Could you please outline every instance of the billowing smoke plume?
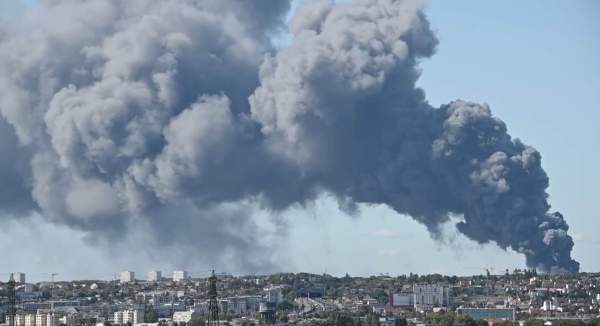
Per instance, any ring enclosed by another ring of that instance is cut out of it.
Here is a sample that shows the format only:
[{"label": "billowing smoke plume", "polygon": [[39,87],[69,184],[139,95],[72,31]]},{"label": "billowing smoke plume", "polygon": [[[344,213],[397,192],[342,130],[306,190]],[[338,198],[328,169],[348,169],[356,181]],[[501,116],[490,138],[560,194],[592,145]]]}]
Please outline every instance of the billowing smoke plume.
[{"label": "billowing smoke plume", "polygon": [[294,41],[278,52],[270,41],[280,30],[290,2],[278,0],[179,0],[159,1],[50,0],[16,33],[0,33],[0,148],[0,205],[6,216],[20,216],[35,210],[48,219],[106,239],[120,238],[133,226],[145,225],[160,243],[194,249],[201,260],[214,261],[213,253],[224,255],[246,269],[261,269],[271,260],[259,258],[268,246],[249,210],[258,207],[274,216],[293,205],[306,205],[325,191],[335,195],[344,209],[352,210],[359,203],[385,204],[427,226],[434,236],[451,215],[464,217],[457,229],[478,243],[493,242],[526,255],[527,265],[549,271],[577,271],[580,265],[570,257],[573,242],[562,214],[549,212],[547,197],[548,178],[541,166],[540,153],[508,135],[506,127],[486,106],[459,100],[435,109],[426,102],[424,91],[414,86],[419,76],[418,61],[434,54],[437,41],[423,12],[421,0],[360,0],[338,5],[329,0],[305,1],[288,25]]}]

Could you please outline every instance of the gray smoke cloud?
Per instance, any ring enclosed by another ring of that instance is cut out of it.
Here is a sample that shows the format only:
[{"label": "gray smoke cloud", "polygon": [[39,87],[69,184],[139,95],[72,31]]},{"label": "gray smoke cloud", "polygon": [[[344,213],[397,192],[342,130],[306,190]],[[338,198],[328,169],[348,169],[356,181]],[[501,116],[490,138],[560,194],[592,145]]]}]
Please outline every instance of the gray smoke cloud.
[{"label": "gray smoke cloud", "polygon": [[[94,1],[48,0],[18,33],[0,33],[0,143],[1,209],[11,216],[37,211],[49,220],[89,233],[97,242],[123,238],[129,230],[143,228],[155,245],[185,249],[203,262],[218,263],[224,259],[247,271],[274,269],[269,253],[271,234],[263,230],[264,222],[285,235],[285,223],[276,217],[287,208],[312,202],[324,191],[336,195],[343,210],[352,211],[360,204],[385,204],[427,226],[434,237],[451,216],[462,216],[457,230],[479,243],[493,242],[524,254],[529,266],[552,272],[576,272],[580,265],[570,257],[573,242],[562,214],[550,212],[547,197],[548,178],[541,166],[541,154],[508,134],[505,124],[484,105],[459,100],[436,109],[427,103],[424,91],[416,87],[419,60],[433,55],[438,42],[424,14],[421,0],[358,0],[340,5],[328,0],[304,1],[288,25],[294,39],[289,46],[277,51],[270,40],[281,31],[290,1],[246,0]],[[254,212],[267,212],[272,218],[265,222],[254,218]]]}]

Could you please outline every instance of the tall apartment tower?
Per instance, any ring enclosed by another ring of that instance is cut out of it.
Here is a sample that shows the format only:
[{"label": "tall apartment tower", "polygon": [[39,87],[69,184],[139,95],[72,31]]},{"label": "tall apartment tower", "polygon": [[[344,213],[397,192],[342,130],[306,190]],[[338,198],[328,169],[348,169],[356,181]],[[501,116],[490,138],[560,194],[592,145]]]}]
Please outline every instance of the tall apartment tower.
[{"label": "tall apartment tower", "polygon": [[119,311],[114,312],[113,317],[113,322],[116,324],[125,324],[129,323],[136,324],[144,322],[144,311],[140,309],[131,309],[127,310]]},{"label": "tall apartment tower", "polygon": [[36,316],[36,326],[56,326],[59,324],[58,319],[58,317],[52,313],[48,313],[46,314],[37,312],[39,313]]},{"label": "tall apartment tower", "polygon": [[447,307],[451,307],[453,303],[453,298],[452,289],[447,286],[443,285],[433,284],[416,284],[413,286],[414,300],[414,304],[415,308]]},{"label": "tall apartment tower", "polygon": [[152,282],[157,282],[161,280],[162,278],[162,273],[159,271],[149,271],[147,275],[147,281]]},{"label": "tall apartment tower", "polygon": [[134,282],[135,280],[135,273],[131,271],[124,271],[120,273],[119,278],[120,282],[123,283],[127,283]]},{"label": "tall apartment tower", "polygon": [[173,274],[173,281],[178,282],[184,280],[186,280],[188,277],[188,272],[186,271],[174,271]]},{"label": "tall apartment tower", "polygon": [[14,278],[16,283],[22,283],[20,284],[26,283],[26,274],[21,272],[15,272],[14,274],[13,272]]}]

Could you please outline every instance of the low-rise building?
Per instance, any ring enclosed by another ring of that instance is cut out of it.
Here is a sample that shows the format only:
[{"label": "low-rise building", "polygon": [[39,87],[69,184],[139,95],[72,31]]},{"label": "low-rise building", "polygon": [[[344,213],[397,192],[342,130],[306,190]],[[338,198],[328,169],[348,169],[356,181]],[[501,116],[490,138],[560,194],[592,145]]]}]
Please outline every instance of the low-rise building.
[{"label": "low-rise building", "polygon": [[477,320],[481,319],[486,320],[515,320],[515,308],[458,308],[457,313],[469,316],[472,318]]},{"label": "low-rise building", "polygon": [[413,307],[414,303],[414,293],[412,292],[400,292],[398,293],[390,293],[389,304],[395,307]]},{"label": "low-rise building", "polygon": [[233,315],[237,315],[252,314],[258,311],[262,298],[259,296],[237,296],[235,297],[230,297],[219,302],[221,310],[225,312]]},{"label": "low-rise building", "polygon": [[173,312],[173,322],[181,323],[181,322],[185,323],[189,323],[189,322],[194,319],[198,319],[202,318],[200,312],[196,311],[197,310],[191,309],[193,310]]}]

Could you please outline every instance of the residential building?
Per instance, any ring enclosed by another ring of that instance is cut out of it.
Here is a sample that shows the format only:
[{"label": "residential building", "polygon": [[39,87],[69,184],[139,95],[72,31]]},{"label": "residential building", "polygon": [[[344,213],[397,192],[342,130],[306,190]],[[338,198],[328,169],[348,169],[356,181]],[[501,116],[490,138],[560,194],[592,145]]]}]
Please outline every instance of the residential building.
[{"label": "residential building", "polygon": [[132,310],[127,310],[123,311],[123,323],[128,323],[130,322],[134,324],[143,323],[144,321],[144,311],[140,309],[130,309]]},{"label": "residential building", "polygon": [[413,286],[414,300],[414,305],[415,309],[419,310],[426,309],[430,309],[434,307],[450,307],[453,302],[452,294],[452,290],[447,286],[435,284],[416,284]]},{"label": "residential building", "polygon": [[147,281],[153,282],[157,282],[161,280],[162,278],[162,273],[159,271],[149,271],[147,275]]},{"label": "residential building", "polygon": [[252,314],[258,312],[260,304],[262,300],[261,296],[252,296],[240,296],[230,297],[223,299],[219,301],[220,310],[226,314],[235,315]]},{"label": "residential building", "polygon": [[57,316],[51,313],[38,313],[36,316],[36,326],[54,326],[58,325],[58,320]]},{"label": "residential building", "polygon": [[186,280],[188,277],[188,272],[186,271],[174,271],[173,274],[173,281],[178,282],[184,280]]},{"label": "residential building", "polygon": [[135,280],[135,273],[131,271],[124,271],[120,273],[120,275],[119,279],[121,283],[127,283],[134,282]]},{"label": "residential building", "polygon": [[116,324],[125,324],[129,323],[136,324],[144,322],[144,311],[140,309],[130,309],[128,310],[118,311],[113,313],[113,322]]},{"label": "residential building", "polygon": [[261,319],[263,323],[268,325],[272,325],[276,323],[276,310],[275,303],[271,302],[264,302],[259,304],[259,314]]},{"label": "residential building", "polygon": [[457,308],[457,313],[467,315],[476,320],[480,319],[491,320],[515,320],[515,308]]},{"label": "residential building", "polygon": [[380,317],[379,320],[379,326],[396,326],[397,324],[397,319],[394,317]]},{"label": "residential building", "polygon": [[24,326],[36,326],[36,315],[32,314],[26,314],[28,315],[24,315]]},{"label": "residential building", "polygon": [[192,310],[184,311],[177,311],[173,313],[173,317],[172,318],[173,322],[182,323],[189,323],[191,320],[196,319],[200,319],[201,317],[201,313],[193,309]]},{"label": "residential building", "polygon": [[400,292],[398,293],[390,293],[389,304],[395,307],[413,307],[414,305],[414,293],[412,292]]},{"label": "residential building", "polygon": [[[25,315],[20,314],[16,314],[14,318],[14,325],[17,326],[25,326]],[[8,319],[7,322],[8,324]]]},{"label": "residential building", "polygon": [[269,286],[271,287],[264,288],[263,291],[266,301],[272,303],[276,303],[276,304],[280,303],[284,301],[283,292],[283,287],[281,286]]},{"label": "residential building", "polygon": [[123,311],[115,311],[113,315],[113,323],[118,324],[122,324],[123,322]]},{"label": "residential building", "polygon": [[47,326],[47,318],[46,314],[39,314],[39,312],[36,316],[36,320],[35,322],[36,326]]},{"label": "residential building", "polygon": [[12,274],[16,283],[26,283],[26,274],[21,272],[16,272]]}]

